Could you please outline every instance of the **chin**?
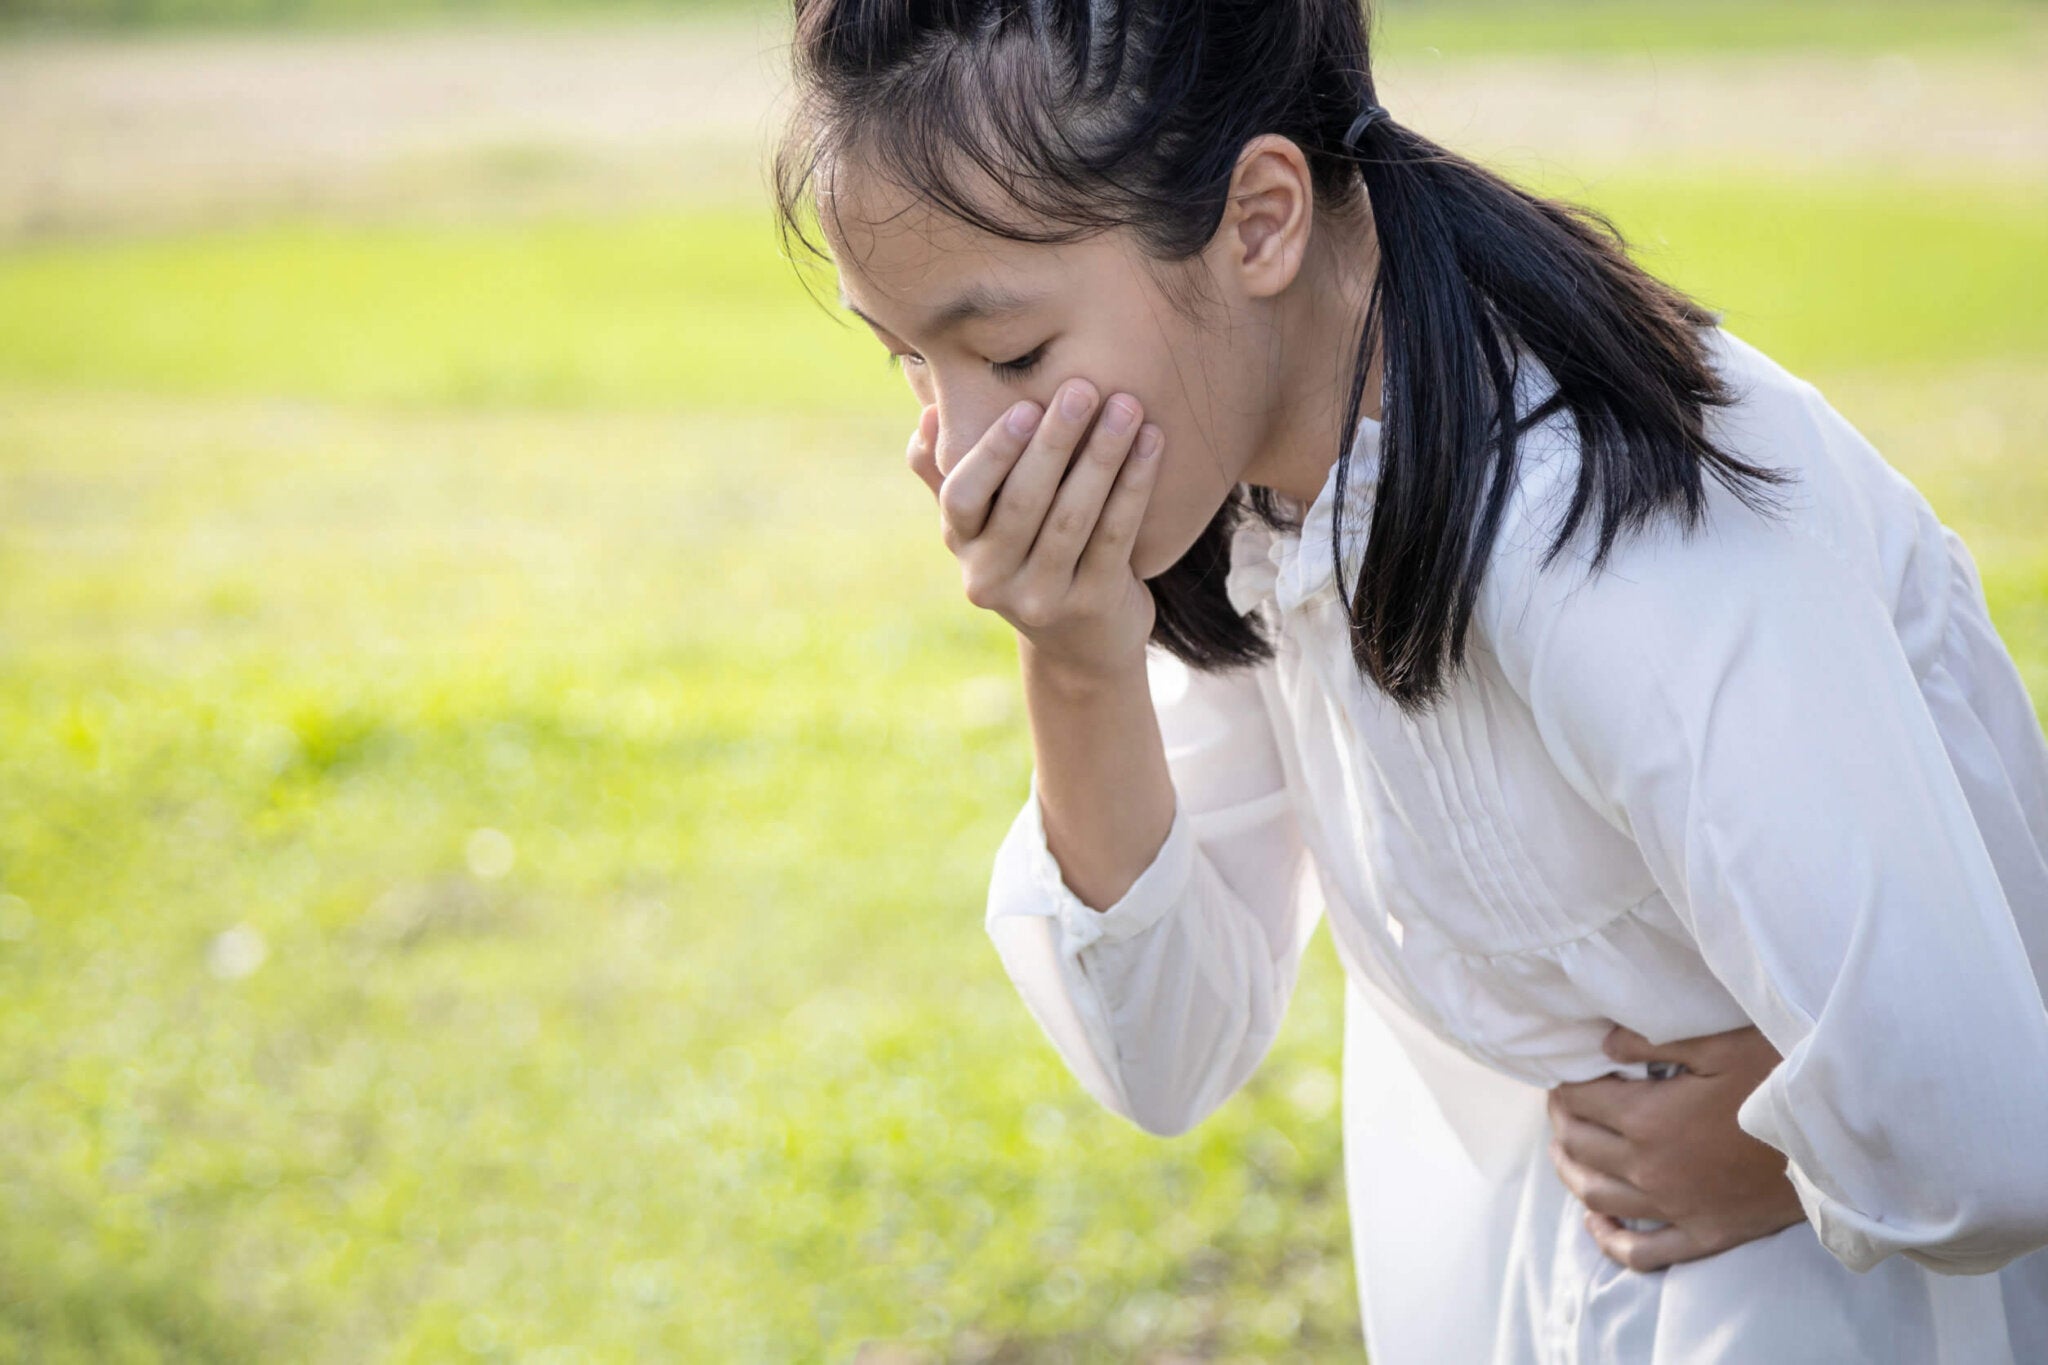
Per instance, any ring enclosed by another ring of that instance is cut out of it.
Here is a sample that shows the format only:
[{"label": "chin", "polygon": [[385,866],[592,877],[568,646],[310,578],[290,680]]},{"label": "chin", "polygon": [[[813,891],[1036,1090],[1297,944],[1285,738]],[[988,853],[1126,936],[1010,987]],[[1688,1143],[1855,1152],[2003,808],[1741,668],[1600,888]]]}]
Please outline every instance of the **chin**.
[{"label": "chin", "polygon": [[1140,579],[1152,579],[1172,567],[1187,550],[1188,546],[1166,547],[1171,553],[1162,552],[1161,548],[1142,535],[1133,548],[1131,560],[1133,570]]},{"label": "chin", "polygon": [[1206,519],[1184,532],[1149,520],[1141,524],[1133,545],[1131,562],[1134,573],[1141,579],[1151,579],[1169,569],[1185,555],[1206,528],[1210,519]]}]

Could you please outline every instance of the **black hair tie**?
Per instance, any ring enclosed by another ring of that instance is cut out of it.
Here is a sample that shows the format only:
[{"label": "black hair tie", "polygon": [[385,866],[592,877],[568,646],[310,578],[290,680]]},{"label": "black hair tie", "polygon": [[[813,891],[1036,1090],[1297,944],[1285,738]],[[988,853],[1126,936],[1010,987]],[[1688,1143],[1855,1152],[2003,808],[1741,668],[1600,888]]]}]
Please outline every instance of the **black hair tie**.
[{"label": "black hair tie", "polygon": [[1354,155],[1358,154],[1360,140],[1366,132],[1377,123],[1391,118],[1389,111],[1381,105],[1375,103],[1366,105],[1353,121],[1343,140],[1345,148]]}]

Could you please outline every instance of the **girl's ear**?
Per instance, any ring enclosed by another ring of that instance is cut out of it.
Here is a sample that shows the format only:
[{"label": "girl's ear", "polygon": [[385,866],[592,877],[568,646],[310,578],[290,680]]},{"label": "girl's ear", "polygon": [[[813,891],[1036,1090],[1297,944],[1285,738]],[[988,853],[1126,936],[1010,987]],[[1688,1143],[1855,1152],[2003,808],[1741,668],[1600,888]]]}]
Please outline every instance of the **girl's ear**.
[{"label": "girl's ear", "polygon": [[1247,141],[1237,160],[1217,238],[1222,253],[1215,264],[1232,279],[1243,297],[1257,299],[1273,297],[1286,289],[1298,275],[1307,251],[1314,208],[1313,180],[1305,157],[1296,143],[1277,134],[1262,134]]}]

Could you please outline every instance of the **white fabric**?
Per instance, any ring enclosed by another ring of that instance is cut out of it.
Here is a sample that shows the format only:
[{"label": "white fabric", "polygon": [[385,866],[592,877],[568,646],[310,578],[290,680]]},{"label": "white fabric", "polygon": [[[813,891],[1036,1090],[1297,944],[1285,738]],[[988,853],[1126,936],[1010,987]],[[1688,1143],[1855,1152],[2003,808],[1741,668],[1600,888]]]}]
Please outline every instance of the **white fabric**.
[{"label": "white fabric", "polygon": [[[1589,537],[1541,567],[1577,468],[1568,415],[1529,427],[1513,500],[1476,608],[1467,665],[1435,712],[1410,718],[1355,674],[1329,549],[1335,470],[1296,534],[1242,526],[1227,587],[1239,610],[1263,614],[1277,657],[1252,670],[1194,673],[1154,648],[1148,673],[1178,800],[1166,842],[1122,900],[1098,913],[1068,891],[1045,844],[1035,781],[995,857],[985,926],[1026,1005],[1091,1094],[1151,1133],[1181,1133],[1234,1094],[1272,1045],[1315,923],[1326,916],[1348,981],[1343,1085],[1346,1168],[1363,1313],[1375,1365],[1457,1362],[2048,1362],[2048,861],[2048,741],[1988,614],[1970,554],[1921,497],[1816,391],[1725,331],[1713,334],[1715,361],[1741,399],[1709,420],[1724,449],[1797,473],[1777,518],[1758,515],[1709,478],[1706,526],[1623,536],[1603,572],[1588,576]],[[1663,1043],[1754,1021],[1785,1058],[1740,1111],[1742,1127],[1784,1152],[1810,1221],[1716,1257],[1640,1275],[1602,1257],[1549,1163],[1543,1089],[1615,1071],[1599,1047],[1611,1021]],[[1378,425],[1362,422],[1345,484],[1361,529],[1344,547],[1351,582],[1374,488]],[[1526,413],[1553,390],[1549,376],[1525,359],[1517,397]]]}]

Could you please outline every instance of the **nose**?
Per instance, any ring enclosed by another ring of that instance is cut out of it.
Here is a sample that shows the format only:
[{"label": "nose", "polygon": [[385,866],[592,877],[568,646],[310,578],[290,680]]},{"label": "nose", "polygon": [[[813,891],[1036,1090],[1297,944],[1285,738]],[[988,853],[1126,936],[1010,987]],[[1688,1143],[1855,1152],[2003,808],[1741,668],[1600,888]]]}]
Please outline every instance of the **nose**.
[{"label": "nose", "polygon": [[941,475],[948,474],[965,456],[971,448],[972,440],[964,437],[960,427],[946,421],[942,416],[939,428],[940,434],[936,449],[936,462]]},{"label": "nose", "polygon": [[1008,410],[1006,406],[984,411],[982,404],[967,405],[942,403],[938,405],[938,437],[935,447],[935,460],[941,475],[949,473],[985,435],[992,424]]}]

